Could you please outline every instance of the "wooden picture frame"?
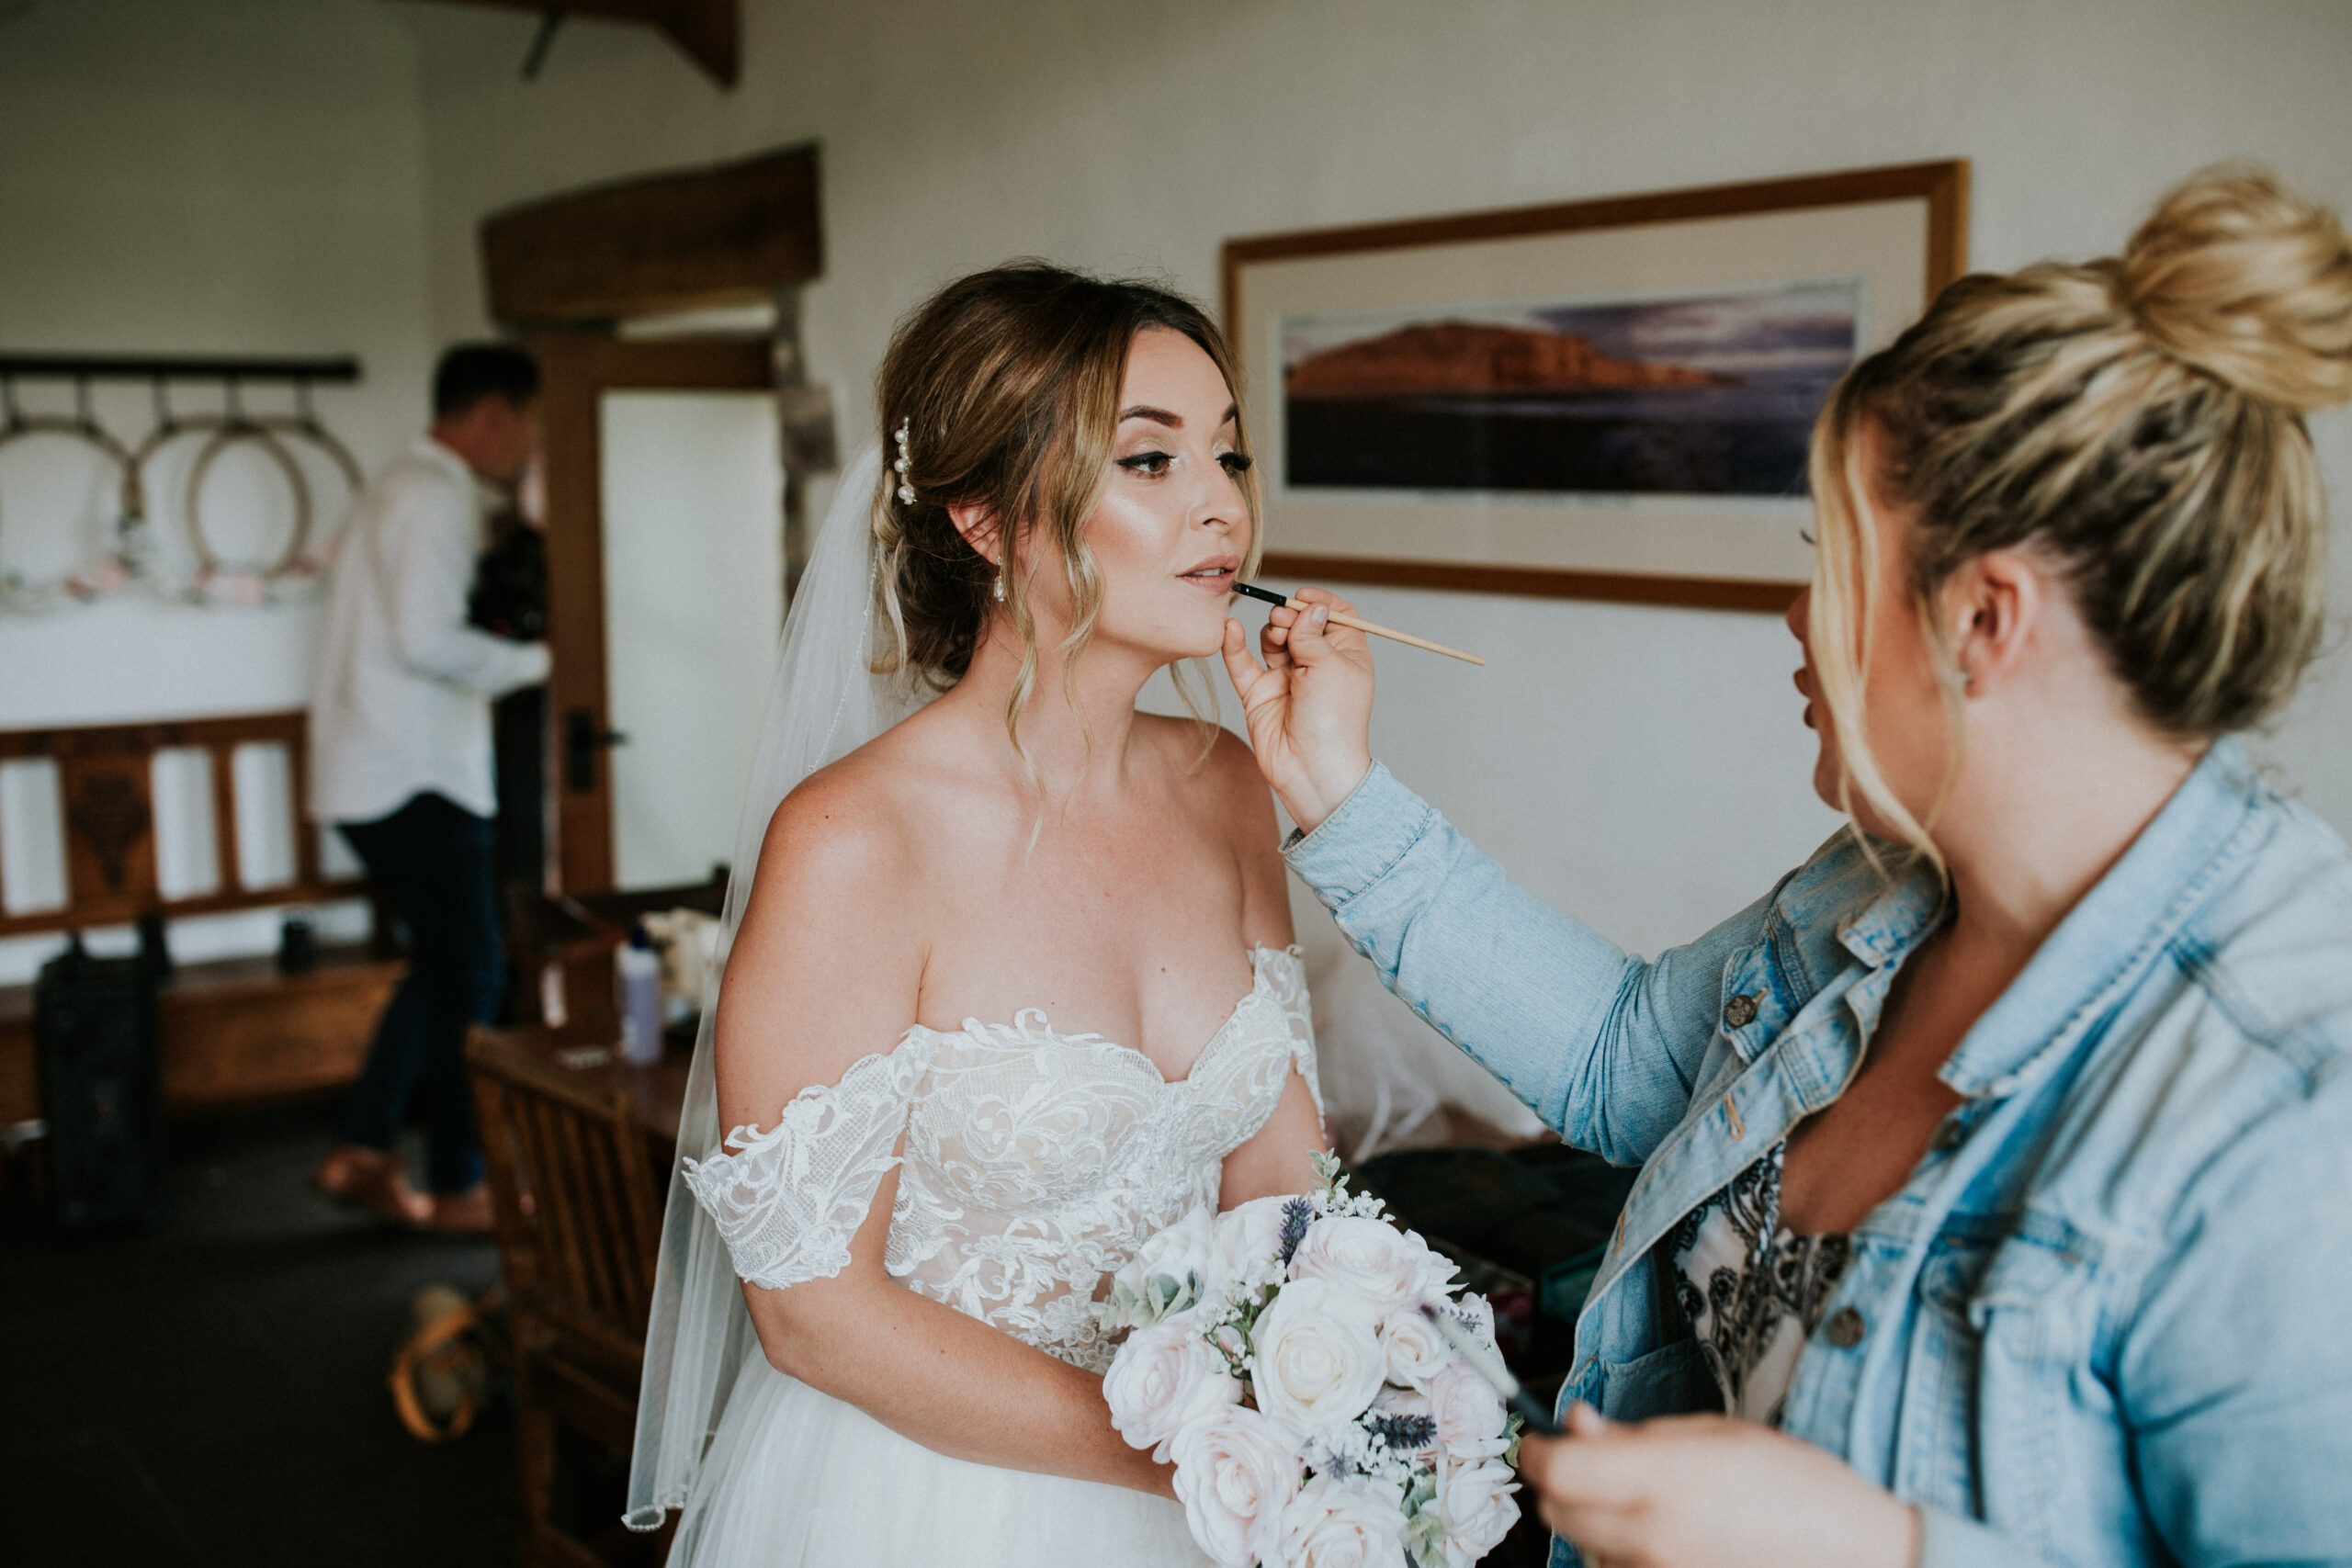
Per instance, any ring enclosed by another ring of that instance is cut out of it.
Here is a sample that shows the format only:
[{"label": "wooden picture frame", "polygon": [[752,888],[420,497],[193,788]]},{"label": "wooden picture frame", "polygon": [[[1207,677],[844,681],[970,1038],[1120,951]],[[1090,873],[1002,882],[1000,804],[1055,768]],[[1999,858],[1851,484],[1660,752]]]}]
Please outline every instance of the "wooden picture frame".
[{"label": "wooden picture frame", "polygon": [[1222,249],[1224,321],[1243,379],[1264,490],[1270,580],[1384,583],[1529,595],[1781,611],[1806,578],[1804,436],[1839,368],[1894,337],[1965,267],[1969,165],[1957,160],[1229,240]]}]

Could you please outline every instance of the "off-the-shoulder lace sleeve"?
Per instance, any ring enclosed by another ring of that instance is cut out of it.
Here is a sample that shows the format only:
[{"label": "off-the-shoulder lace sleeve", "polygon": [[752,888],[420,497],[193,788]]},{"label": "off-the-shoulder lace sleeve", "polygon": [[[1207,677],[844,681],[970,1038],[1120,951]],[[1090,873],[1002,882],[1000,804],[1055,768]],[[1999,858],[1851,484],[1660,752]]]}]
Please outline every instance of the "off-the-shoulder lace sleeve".
[{"label": "off-the-shoulder lace sleeve", "polygon": [[883,1177],[899,1161],[891,1152],[907,1118],[913,1094],[930,1064],[933,1043],[923,1035],[911,1035],[895,1050],[865,1057],[853,1065],[835,1086],[810,1086],[785,1106],[774,1128],[738,1127],[706,1159],[683,1161],[682,1174],[721,1233],[739,1277],[754,1285],[775,1289],[839,1274],[850,1262],[849,1242],[865,1218]]},{"label": "off-the-shoulder lace sleeve", "polygon": [[1280,1009],[1288,1026],[1294,1064],[1309,1089],[1319,1119],[1324,1109],[1319,1085],[1310,1002],[1300,949],[1294,947],[1282,950],[1260,949],[1255,955],[1264,979],[1267,993]]}]

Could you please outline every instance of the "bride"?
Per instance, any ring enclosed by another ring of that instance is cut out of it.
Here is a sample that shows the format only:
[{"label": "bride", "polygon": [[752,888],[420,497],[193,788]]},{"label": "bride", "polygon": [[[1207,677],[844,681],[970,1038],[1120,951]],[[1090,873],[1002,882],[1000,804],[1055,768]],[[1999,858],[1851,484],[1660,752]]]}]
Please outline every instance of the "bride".
[{"label": "bride", "polygon": [[1136,696],[1155,671],[1220,649],[1231,584],[1257,556],[1255,491],[1224,344],[1198,308],[1160,289],[1024,263],[955,282],[901,324],[881,370],[877,402],[893,464],[852,469],[794,604],[729,907],[733,941],[694,1073],[666,1224],[631,1483],[631,1524],[649,1529],[683,1505],[673,1564],[1201,1564],[1164,1467],[1114,1432],[1101,1390],[1112,1347],[1089,1309],[1109,1273],[1191,1206],[1306,1190],[1322,1138],[1310,1033],[1269,794],[1243,742],[1212,725],[1138,714]]}]

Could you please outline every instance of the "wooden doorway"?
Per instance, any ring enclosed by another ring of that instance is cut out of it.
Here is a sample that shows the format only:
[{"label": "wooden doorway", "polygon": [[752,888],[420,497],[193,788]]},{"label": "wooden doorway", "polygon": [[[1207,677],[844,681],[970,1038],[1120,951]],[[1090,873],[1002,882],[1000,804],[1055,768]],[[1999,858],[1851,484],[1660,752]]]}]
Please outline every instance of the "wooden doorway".
[{"label": "wooden doorway", "polygon": [[555,855],[559,888],[571,893],[604,891],[617,886],[614,746],[627,743],[616,724],[614,653],[608,635],[606,430],[612,395],[637,392],[775,392],[770,342],[755,338],[692,338],[634,340],[581,334],[547,334],[533,340],[543,368],[544,457],[548,550]]},{"label": "wooden doorway", "polygon": [[[732,421],[737,469],[747,469],[742,400],[762,395],[773,432],[764,458],[781,460],[780,497],[768,520],[782,552],[763,657],[728,659],[730,679],[748,661],[764,681],[783,604],[808,551],[804,485],[835,466],[830,393],[808,382],[800,345],[800,288],[823,271],[818,148],[800,144],[718,165],[651,175],[545,197],[485,218],[480,234],[492,314],[528,339],[542,360],[550,631],[550,891],[595,894],[629,880],[629,858],[615,841],[630,819],[627,800],[616,801],[616,771],[625,790],[634,760],[616,769],[616,686],[626,700],[636,666],[615,644],[613,569],[643,576],[690,572],[695,549],[707,563],[712,548],[688,502],[674,522],[678,558],[652,557],[652,574],[610,559],[615,507],[609,467],[630,429],[644,447],[648,402],[673,394],[735,395]],[[768,336],[624,336],[620,323],[694,309],[750,305],[769,312]],[[708,474],[673,465],[672,491],[702,491]],[[708,432],[688,419],[664,427],[691,445]],[[665,649],[669,665],[712,652],[701,644],[689,655]],[[615,409],[635,394],[639,405],[616,425]],[[710,800],[699,799],[695,811],[707,841]],[[706,772],[728,771],[726,757],[708,758]],[[729,500],[740,513],[746,497],[740,485]]]}]

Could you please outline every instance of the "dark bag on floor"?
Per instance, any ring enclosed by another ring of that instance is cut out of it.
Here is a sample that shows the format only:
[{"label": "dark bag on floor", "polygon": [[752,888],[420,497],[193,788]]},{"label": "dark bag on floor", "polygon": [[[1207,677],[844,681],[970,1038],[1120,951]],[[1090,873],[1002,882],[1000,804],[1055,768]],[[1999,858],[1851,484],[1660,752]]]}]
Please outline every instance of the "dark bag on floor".
[{"label": "dark bag on floor", "polygon": [[163,1148],[154,964],[146,958],[100,959],[88,954],[76,936],[66,953],[42,965],[34,987],[34,1029],[42,1108],[47,1127],[49,1215],[57,1233],[71,1234],[141,1224],[150,1217],[163,1179]]}]

